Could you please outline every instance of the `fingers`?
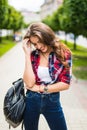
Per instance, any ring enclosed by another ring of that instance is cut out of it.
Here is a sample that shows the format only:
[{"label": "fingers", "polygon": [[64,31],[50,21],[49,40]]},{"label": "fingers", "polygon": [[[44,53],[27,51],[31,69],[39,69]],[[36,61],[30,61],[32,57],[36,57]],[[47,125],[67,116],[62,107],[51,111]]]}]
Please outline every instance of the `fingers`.
[{"label": "fingers", "polygon": [[25,38],[27,39],[24,39],[22,43],[23,43],[22,46],[25,53],[25,55],[30,55],[31,51],[31,45],[29,39],[30,38]]},{"label": "fingers", "polygon": [[22,43],[24,44],[22,45],[24,50],[24,48],[29,48],[30,46],[30,42],[28,38],[24,39]]},{"label": "fingers", "polygon": [[25,44],[28,45],[29,45],[30,42],[28,38],[24,39],[23,42],[24,46]]}]

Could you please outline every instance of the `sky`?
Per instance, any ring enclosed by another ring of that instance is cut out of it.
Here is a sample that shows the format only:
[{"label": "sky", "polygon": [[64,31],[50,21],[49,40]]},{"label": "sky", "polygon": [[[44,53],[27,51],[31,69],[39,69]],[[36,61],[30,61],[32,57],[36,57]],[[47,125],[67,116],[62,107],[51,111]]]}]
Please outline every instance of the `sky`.
[{"label": "sky", "polygon": [[29,10],[30,11],[39,11],[40,10],[40,6],[44,3],[44,0],[8,0],[9,4],[13,6],[14,8],[18,10],[25,9]]}]

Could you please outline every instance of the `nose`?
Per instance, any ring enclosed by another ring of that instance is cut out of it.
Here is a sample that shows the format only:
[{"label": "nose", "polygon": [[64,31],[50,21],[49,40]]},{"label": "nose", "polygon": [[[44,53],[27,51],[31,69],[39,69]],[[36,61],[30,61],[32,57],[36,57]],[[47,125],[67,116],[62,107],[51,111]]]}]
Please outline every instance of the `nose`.
[{"label": "nose", "polygon": [[36,47],[40,50],[41,49],[41,45],[39,45]]}]

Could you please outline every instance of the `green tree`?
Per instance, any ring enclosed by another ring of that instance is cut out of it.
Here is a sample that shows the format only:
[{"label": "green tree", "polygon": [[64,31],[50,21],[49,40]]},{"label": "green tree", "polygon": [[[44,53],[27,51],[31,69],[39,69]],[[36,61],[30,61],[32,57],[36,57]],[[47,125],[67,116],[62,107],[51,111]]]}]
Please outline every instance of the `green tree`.
[{"label": "green tree", "polygon": [[70,33],[71,31],[74,35],[74,42],[75,40],[74,45],[74,49],[76,49],[76,40],[77,36],[81,34],[85,36],[87,36],[87,30],[86,32],[87,26],[87,21],[86,17],[87,13],[87,0],[81,1],[83,0],[64,0],[63,4],[64,8],[64,12],[66,12],[63,14],[66,14],[67,21],[69,24],[68,25],[70,26],[67,26]]},{"label": "green tree", "polygon": [[8,6],[8,15],[7,13],[8,18],[6,22],[5,23],[5,29],[9,30],[7,29],[13,30],[13,32],[14,32],[22,28],[24,25],[23,17],[20,12],[16,11],[14,7],[10,6]]},{"label": "green tree", "polygon": [[55,13],[54,11],[51,17],[51,26],[54,31],[56,31],[60,30],[60,26],[58,14],[56,9]]},{"label": "green tree", "polygon": [[62,6],[60,6],[57,12],[58,13],[58,17],[60,25],[60,30],[64,31],[65,33],[65,42],[67,45],[67,33],[71,32],[70,31],[69,29],[70,23],[69,22],[69,18],[65,10],[65,8],[62,4]]},{"label": "green tree", "polygon": [[47,17],[42,20],[42,22],[43,22],[51,27],[53,31],[58,31],[60,28],[58,17],[58,14],[56,10],[55,13],[54,11],[52,15],[48,15]]},{"label": "green tree", "polygon": [[8,10],[7,11],[8,4],[8,0],[0,0],[0,40],[1,42],[2,30],[4,27],[4,25],[7,19],[7,15],[6,14]]},{"label": "green tree", "polygon": [[51,27],[52,17],[49,15],[45,17],[42,21],[44,23]]}]

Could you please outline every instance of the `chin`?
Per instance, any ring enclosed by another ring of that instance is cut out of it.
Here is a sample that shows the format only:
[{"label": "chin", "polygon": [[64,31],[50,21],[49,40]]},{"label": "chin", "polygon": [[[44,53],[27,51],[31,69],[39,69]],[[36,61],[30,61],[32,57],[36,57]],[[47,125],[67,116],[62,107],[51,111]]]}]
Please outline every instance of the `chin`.
[{"label": "chin", "polygon": [[44,49],[44,50],[41,51],[44,53],[46,53],[48,51]]}]

